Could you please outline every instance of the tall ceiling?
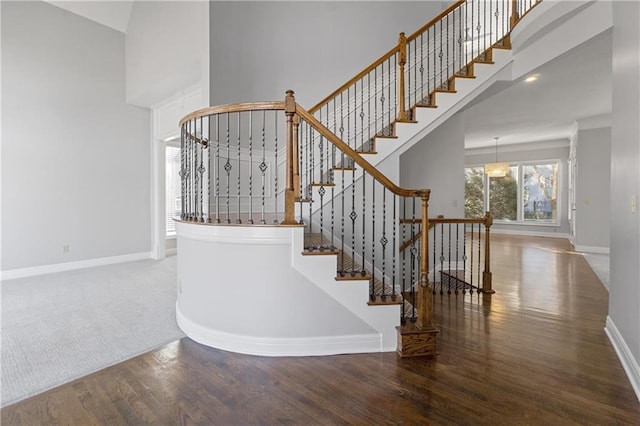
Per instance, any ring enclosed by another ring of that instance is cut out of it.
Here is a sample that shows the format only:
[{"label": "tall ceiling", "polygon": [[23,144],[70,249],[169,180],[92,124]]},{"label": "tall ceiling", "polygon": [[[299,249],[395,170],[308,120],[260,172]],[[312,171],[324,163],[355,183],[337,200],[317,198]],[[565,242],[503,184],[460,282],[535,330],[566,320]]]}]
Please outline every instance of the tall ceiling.
[{"label": "tall ceiling", "polygon": [[[611,32],[609,31],[586,42],[567,53],[553,60],[531,73],[537,75],[538,79],[532,82],[522,80],[511,82],[497,82],[466,107],[465,124],[465,148],[476,148],[493,145],[496,136],[502,145],[568,138],[576,121],[595,119],[606,120],[611,112]],[[99,0],[69,1],[49,0],[50,3],[122,32],[126,33],[134,0],[103,1]]]}]

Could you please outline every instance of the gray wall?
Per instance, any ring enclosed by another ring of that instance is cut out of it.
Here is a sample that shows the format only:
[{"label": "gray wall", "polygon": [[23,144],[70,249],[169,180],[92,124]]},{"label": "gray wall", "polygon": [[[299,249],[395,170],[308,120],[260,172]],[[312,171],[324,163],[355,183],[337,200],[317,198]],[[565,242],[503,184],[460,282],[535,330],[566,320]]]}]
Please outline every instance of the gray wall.
[{"label": "gray wall", "polygon": [[[43,2],[1,2],[2,7],[2,241],[2,271],[150,251],[149,201],[150,191],[149,112],[125,104],[125,35]],[[69,245],[70,253],[63,253],[62,245]]]},{"label": "gray wall", "polygon": [[210,105],[282,99],[287,88],[296,91],[297,102],[306,108],[310,108],[394,46],[401,31],[411,33],[427,22],[442,10],[441,2],[210,2],[210,79]]},{"label": "gray wall", "polygon": [[576,192],[576,205],[575,218],[576,222],[575,245],[578,250],[585,251],[591,248],[609,249],[610,197],[611,128],[602,128],[578,131],[576,155],[577,161]]},{"label": "gray wall", "polygon": [[207,22],[208,4],[203,1],[137,1],[133,4],[126,36],[126,97],[128,103],[148,107],[163,100],[176,93],[192,86],[200,85],[203,74],[203,61],[208,61],[208,55],[205,49],[205,39],[208,28]]},{"label": "gray wall", "polygon": [[632,212],[630,206],[631,197],[640,193],[640,98],[640,31],[638,25],[640,18],[640,2],[612,2],[613,10],[613,105],[611,153],[611,224],[609,316],[625,341],[637,366],[640,362],[640,213]]},{"label": "gray wall", "polygon": [[[519,144],[499,147],[499,161],[509,162],[559,159],[560,201],[560,226],[527,225],[505,224],[494,223],[493,229],[511,232],[532,233],[562,234],[566,236],[569,232],[569,226],[567,214],[568,210],[568,183],[567,162],[569,154],[569,140],[564,140],[545,142],[541,144]],[[495,162],[495,150],[468,150],[465,154],[465,166],[481,166],[488,162]],[[564,146],[554,147],[543,147],[552,144]]]},{"label": "gray wall", "polygon": [[441,215],[450,218],[464,218],[464,114],[456,114],[442,124],[400,156],[400,185],[406,188],[427,188],[431,189],[429,204],[429,217],[435,217]]}]

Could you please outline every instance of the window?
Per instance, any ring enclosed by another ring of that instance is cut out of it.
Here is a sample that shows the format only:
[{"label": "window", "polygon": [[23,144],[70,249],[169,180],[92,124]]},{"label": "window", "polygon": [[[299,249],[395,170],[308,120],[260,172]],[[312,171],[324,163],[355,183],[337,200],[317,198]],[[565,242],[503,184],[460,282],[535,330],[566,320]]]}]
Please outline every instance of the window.
[{"label": "window", "polygon": [[486,210],[491,212],[495,220],[516,223],[543,224],[557,224],[559,216],[558,211],[558,161],[547,161],[543,162],[511,164],[508,175],[500,178],[490,178],[484,175],[484,167],[473,167],[465,168],[465,217],[481,217]]},{"label": "window", "polygon": [[557,163],[549,163],[551,164],[523,165],[523,199],[524,221],[550,222],[555,223],[558,216],[557,211],[557,171],[558,167]]},{"label": "window", "polygon": [[180,147],[166,146],[166,163],[165,172],[166,176],[165,189],[165,211],[166,235],[171,236],[175,235],[175,226],[174,217],[180,217],[181,213],[181,180],[179,174],[181,166],[181,162]]}]

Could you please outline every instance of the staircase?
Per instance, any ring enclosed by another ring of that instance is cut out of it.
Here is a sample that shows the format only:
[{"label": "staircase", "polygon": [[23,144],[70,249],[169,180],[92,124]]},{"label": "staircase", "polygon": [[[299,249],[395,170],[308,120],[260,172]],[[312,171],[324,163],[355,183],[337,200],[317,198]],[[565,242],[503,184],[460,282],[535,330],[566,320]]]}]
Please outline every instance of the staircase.
[{"label": "staircase", "polygon": [[[291,261],[278,267],[291,268],[281,274],[301,275],[354,315],[354,322],[363,321],[379,339],[379,350],[397,350],[400,356],[435,356],[437,329],[431,321],[432,298],[436,293],[492,293],[489,265],[489,216],[473,220],[428,218],[429,189],[401,189],[381,172],[379,167],[391,154],[406,150],[487,86],[495,74],[509,63],[510,32],[515,23],[538,2],[507,0],[490,1],[460,0],[410,36],[399,35],[398,45],[308,111],[296,103],[291,90],[282,102],[265,102],[214,107],[194,112],[182,119],[182,223],[178,227],[179,258],[192,239],[219,243],[234,239],[237,232],[253,234],[259,242],[265,225],[287,234],[267,237],[270,241],[290,239]],[[209,305],[201,304],[190,285],[197,275],[179,272],[178,323],[208,344],[202,324],[193,318],[205,316]],[[478,250],[476,263],[467,270],[468,252],[452,251],[452,244],[466,251],[467,235],[471,235],[470,252],[484,238],[482,259]],[[190,254],[189,266],[194,269],[193,259],[209,249],[200,246]],[[226,259],[226,251],[216,245],[215,258]],[[188,304],[182,290],[186,285],[193,299]],[[206,228],[207,237],[197,237],[198,227]],[[323,321],[321,312],[310,321]],[[468,282],[478,270],[475,284]],[[452,225],[458,237],[452,238]],[[368,293],[368,304],[361,297]],[[198,312],[186,312],[194,306]]]}]

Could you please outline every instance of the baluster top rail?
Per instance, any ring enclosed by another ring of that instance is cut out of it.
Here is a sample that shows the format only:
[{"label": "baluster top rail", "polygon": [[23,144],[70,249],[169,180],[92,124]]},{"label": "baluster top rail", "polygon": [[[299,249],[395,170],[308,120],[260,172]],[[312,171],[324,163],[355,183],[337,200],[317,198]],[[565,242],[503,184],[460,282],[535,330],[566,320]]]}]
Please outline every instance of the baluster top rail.
[{"label": "baluster top rail", "polygon": [[[321,123],[308,111],[296,103],[295,113],[317,130],[323,136],[333,144],[338,149],[343,152],[368,173],[393,193],[399,196],[412,197],[429,198],[430,193],[430,189],[408,189],[399,187],[370,163],[356,151],[350,147],[336,135]],[[285,110],[285,101],[267,101],[265,102],[259,102],[232,104],[203,108],[195,111],[183,117],[179,122],[180,126],[192,120],[209,115],[260,110]],[[195,141],[200,143],[203,141]]]},{"label": "baluster top rail", "polygon": [[197,118],[209,115],[221,114],[235,112],[240,112],[256,110],[284,110],[285,101],[266,101],[264,102],[255,102],[234,104],[230,104],[208,107],[200,109],[188,114],[181,119],[178,126],[182,126],[187,122]]}]

